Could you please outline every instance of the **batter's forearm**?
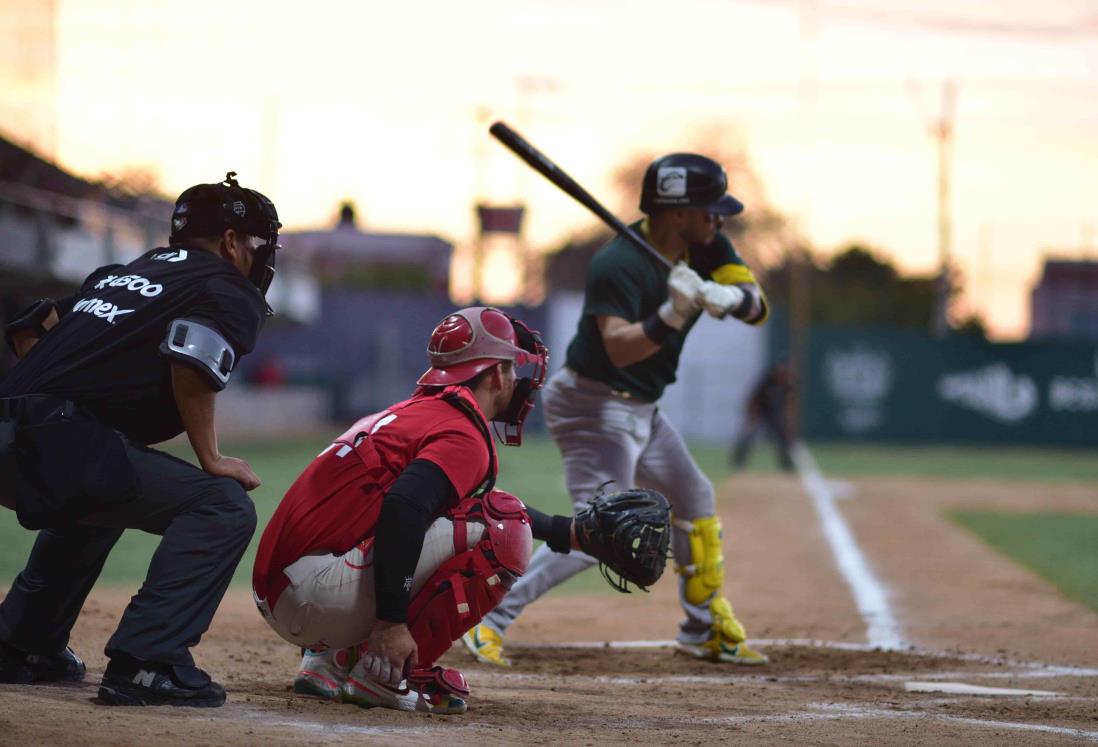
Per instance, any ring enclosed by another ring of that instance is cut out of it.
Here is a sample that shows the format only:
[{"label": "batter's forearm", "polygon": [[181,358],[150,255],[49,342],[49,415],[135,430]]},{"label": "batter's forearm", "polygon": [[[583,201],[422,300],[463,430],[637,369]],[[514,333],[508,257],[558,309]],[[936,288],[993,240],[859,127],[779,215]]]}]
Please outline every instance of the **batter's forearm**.
[{"label": "batter's forearm", "polygon": [[171,373],[173,394],[187,437],[200,464],[206,471],[221,458],[218,446],[215,425],[215,405],[216,391],[209,385],[207,376],[184,364],[171,363]]},{"label": "batter's forearm", "polygon": [[643,322],[631,323],[617,317],[600,317],[598,321],[604,346],[611,363],[618,368],[624,368],[644,360],[659,351],[661,346],[648,335]]}]

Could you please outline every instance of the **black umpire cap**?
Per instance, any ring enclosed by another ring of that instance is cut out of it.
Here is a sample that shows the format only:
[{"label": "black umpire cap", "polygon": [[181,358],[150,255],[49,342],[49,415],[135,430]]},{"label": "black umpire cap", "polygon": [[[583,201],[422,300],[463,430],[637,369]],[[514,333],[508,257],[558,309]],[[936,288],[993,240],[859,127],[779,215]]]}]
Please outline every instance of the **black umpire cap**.
[{"label": "black umpire cap", "polygon": [[209,184],[198,184],[187,189],[178,196],[172,216],[170,240],[171,244],[190,239],[217,236],[229,228],[264,239],[270,244],[276,244],[278,231],[281,226],[274,203],[258,191],[241,187],[235,179],[235,172],[228,172],[225,182]]}]

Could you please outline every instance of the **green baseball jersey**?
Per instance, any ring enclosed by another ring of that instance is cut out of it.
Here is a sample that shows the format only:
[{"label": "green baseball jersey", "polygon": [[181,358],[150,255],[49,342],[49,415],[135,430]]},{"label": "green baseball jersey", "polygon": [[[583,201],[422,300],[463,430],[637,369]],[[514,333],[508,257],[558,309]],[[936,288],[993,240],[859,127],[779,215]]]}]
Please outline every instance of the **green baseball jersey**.
[{"label": "green baseball jersey", "polygon": [[[668,297],[668,267],[623,237],[618,236],[606,244],[592,259],[588,270],[583,311],[576,334],[567,348],[566,365],[580,375],[600,381],[617,390],[644,401],[657,401],[666,387],[675,381],[677,368],[685,337],[697,320],[698,314],[688,320],[681,331],[673,331],[655,354],[625,368],[619,368],[610,361],[597,322],[598,316],[616,316],[634,324],[651,316]],[[687,257],[689,265],[703,278],[726,284],[755,283],[755,279],[726,236],[718,234],[714,241],[705,246],[691,249]],[[639,221],[631,227],[646,234],[646,221]],[[759,324],[766,319],[766,313],[754,323]]]}]

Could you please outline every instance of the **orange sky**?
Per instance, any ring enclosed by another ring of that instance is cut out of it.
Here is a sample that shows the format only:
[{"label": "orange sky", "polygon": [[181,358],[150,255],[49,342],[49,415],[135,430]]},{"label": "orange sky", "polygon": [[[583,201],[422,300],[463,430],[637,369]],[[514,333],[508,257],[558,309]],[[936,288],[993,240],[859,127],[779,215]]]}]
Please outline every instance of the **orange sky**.
[{"label": "orange sky", "polygon": [[[129,167],[153,168],[167,193],[220,177],[228,168],[275,199],[290,228],[329,224],[341,199],[353,198],[371,228],[436,232],[464,246],[473,234],[471,199],[479,190],[494,201],[529,200],[528,239],[546,248],[593,218],[487,138],[483,114],[510,120],[590,190],[611,202],[610,172],[633,153],[677,150],[714,125],[744,138],[772,200],[825,252],[855,239],[882,247],[907,271],[929,272],[937,263],[935,149],[926,131],[943,80],[958,80],[953,207],[955,256],[968,280],[966,302],[982,312],[999,338],[1017,337],[1028,328],[1028,293],[1047,249],[1082,257],[1098,226],[1098,27],[1090,0],[963,2],[939,0],[682,0],[670,2],[586,0],[490,0],[461,3],[309,3],[124,0],[57,0],[53,86],[32,74],[42,64],[17,50],[38,50],[18,24],[0,23],[6,84],[0,92],[0,129],[54,153],[62,165],[88,176]],[[0,0],[4,21],[41,0]],[[543,81],[521,94],[517,79]]]}]

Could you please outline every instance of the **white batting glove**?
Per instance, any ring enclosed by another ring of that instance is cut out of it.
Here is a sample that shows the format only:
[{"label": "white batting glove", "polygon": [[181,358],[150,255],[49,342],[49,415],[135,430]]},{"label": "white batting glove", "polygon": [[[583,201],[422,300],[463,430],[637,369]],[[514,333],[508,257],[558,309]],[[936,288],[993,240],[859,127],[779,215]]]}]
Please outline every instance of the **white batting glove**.
[{"label": "white batting glove", "polygon": [[672,269],[668,278],[668,298],[660,307],[657,313],[666,324],[676,330],[681,330],[687,320],[701,309],[699,299],[704,282],[698,275],[683,262],[679,262]]},{"label": "white batting glove", "polygon": [[744,291],[738,287],[720,284],[712,281],[705,281],[702,285],[700,297],[702,307],[712,316],[716,318],[722,318],[736,309],[743,303],[745,296]]}]

